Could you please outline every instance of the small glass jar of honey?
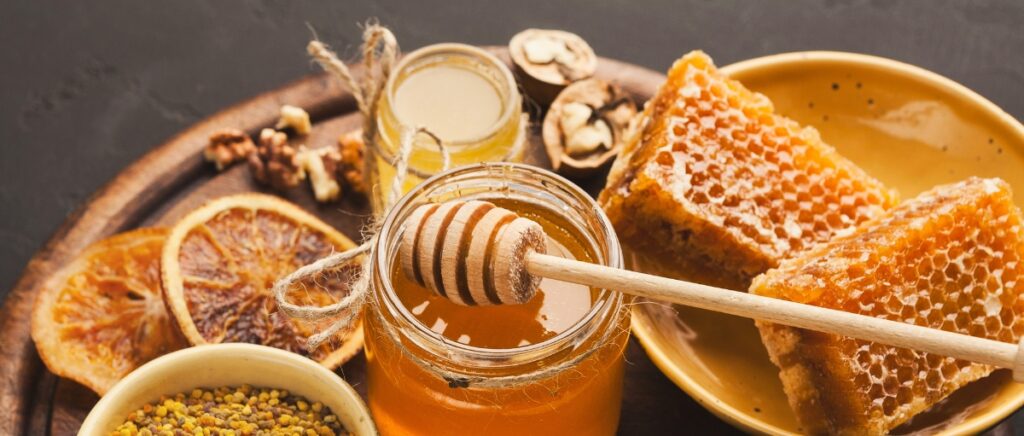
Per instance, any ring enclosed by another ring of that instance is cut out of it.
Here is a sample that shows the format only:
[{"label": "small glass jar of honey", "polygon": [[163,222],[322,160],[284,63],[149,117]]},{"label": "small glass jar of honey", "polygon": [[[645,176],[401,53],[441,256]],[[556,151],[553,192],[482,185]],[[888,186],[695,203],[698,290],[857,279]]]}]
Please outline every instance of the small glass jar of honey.
[{"label": "small glass jar of honey", "polygon": [[[508,67],[494,55],[479,48],[463,44],[443,43],[422,48],[404,56],[392,73],[381,95],[378,107],[377,155],[375,165],[371,165],[371,176],[375,185],[374,202],[375,210],[381,210],[387,190],[379,187],[389,187],[395,171],[393,164],[404,129],[423,127],[439,138],[449,152],[452,166],[491,161],[521,161],[525,137],[520,95],[514,78]],[[437,145],[428,137],[421,135],[416,138],[409,161],[409,171],[405,184],[406,191],[442,169],[443,161]]]},{"label": "small glass jar of honey", "polygon": [[489,201],[541,224],[548,237],[548,253],[620,268],[623,257],[612,226],[591,197],[570,182],[546,170],[514,163],[486,163],[462,167],[437,175],[411,190],[392,210],[383,225],[372,255],[372,292],[365,317],[369,405],[382,434],[485,434],[489,435],[558,434],[614,435],[620,412],[624,366],[623,354],[629,334],[628,298],[616,292],[544,279],[535,297],[523,305],[462,307],[421,287],[403,275],[397,256],[404,226],[413,209],[425,203],[458,199]]}]

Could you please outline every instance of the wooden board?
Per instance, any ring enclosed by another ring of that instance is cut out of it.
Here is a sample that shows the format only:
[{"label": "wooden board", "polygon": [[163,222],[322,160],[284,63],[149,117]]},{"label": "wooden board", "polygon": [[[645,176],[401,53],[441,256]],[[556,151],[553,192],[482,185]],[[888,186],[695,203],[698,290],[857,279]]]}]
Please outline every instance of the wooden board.
[{"label": "wooden board", "polygon": [[[306,108],[314,119],[314,130],[306,142],[311,148],[333,144],[339,135],[356,127],[360,122],[353,99],[336,80],[317,74],[235,105],[196,124],[159,146],[121,172],[74,213],[31,260],[0,311],[0,346],[5,351],[0,358],[0,403],[5,406],[0,413],[0,434],[74,434],[98,397],[82,385],[51,375],[40,361],[30,337],[30,317],[36,286],[90,243],[121,231],[141,226],[168,225],[188,211],[206,201],[227,194],[261,190],[251,180],[243,164],[219,174],[199,157],[210,133],[223,127],[236,127],[253,134],[275,122],[281,104],[291,104]],[[637,343],[632,340],[626,358],[628,362],[620,432],[627,434],[660,434],[683,428],[722,433],[736,432],[683,393],[654,366]],[[280,195],[315,213],[350,236],[355,236],[368,213],[367,203],[345,199],[337,203],[317,205],[306,184]],[[640,102],[650,97],[664,77],[650,70],[602,58],[596,76],[618,83]],[[360,354],[338,372],[365,396],[365,360]],[[526,162],[545,167],[550,165],[541,147],[535,129]],[[595,194],[603,183],[603,176],[580,183]],[[494,52],[507,61],[506,50],[494,48]]]}]

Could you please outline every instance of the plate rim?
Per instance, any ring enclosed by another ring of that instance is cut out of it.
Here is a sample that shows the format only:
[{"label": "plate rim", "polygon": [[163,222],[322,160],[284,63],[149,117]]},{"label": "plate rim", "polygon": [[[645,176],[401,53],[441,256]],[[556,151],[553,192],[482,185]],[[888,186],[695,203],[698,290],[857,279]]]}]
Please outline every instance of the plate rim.
[{"label": "plate rim", "polygon": [[[969,88],[949,78],[921,67],[879,56],[851,52],[814,50],[790,52],[768,55],[739,61],[720,68],[721,72],[729,76],[791,64],[818,63],[856,64],[918,81],[978,106],[982,111],[993,115],[1008,132],[1012,132],[1020,144],[1024,144],[1024,125],[997,105]],[[691,376],[674,364],[662,347],[655,343],[656,327],[638,304],[632,308],[631,330],[647,354],[659,369],[682,390],[706,409],[721,419],[745,431],[792,435],[796,434],[770,424],[723,402],[694,380]],[[943,430],[939,434],[952,434],[956,433],[975,434],[996,425],[1024,406],[1024,390],[1014,398],[993,407],[991,411]]]}]

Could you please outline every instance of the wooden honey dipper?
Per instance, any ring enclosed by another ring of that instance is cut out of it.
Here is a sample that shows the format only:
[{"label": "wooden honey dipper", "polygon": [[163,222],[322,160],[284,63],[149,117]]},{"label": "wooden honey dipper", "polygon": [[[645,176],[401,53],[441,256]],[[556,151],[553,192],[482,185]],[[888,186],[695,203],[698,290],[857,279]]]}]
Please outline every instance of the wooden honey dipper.
[{"label": "wooden honey dipper", "polygon": [[539,223],[518,216],[513,212],[482,201],[451,201],[420,206],[409,216],[398,251],[402,269],[407,278],[460,305],[520,304],[532,299],[542,278],[547,278],[626,293],[637,296],[905,348],[1011,369],[1016,381],[1024,383],[1024,338],[1018,345],[900,322],[677,280],[547,255],[545,234]]}]

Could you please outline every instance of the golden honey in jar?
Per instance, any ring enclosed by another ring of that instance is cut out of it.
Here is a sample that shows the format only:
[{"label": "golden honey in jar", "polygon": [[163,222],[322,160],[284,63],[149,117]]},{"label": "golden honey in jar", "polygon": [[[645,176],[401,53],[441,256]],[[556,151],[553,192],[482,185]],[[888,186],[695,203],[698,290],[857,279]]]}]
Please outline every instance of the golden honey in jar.
[{"label": "golden honey in jar", "polygon": [[[375,190],[373,197],[375,210],[381,210],[388,190],[395,173],[394,162],[404,129],[423,127],[442,140],[450,155],[452,166],[491,161],[518,161],[522,159],[524,122],[521,110],[521,100],[514,77],[506,65],[493,55],[476,47],[462,44],[446,43],[425,47],[406,55],[392,73],[380,98],[378,109],[377,155],[371,169]],[[443,161],[437,145],[428,137],[421,135],[415,138],[405,185],[406,191],[443,168]]]},{"label": "golden honey in jar", "polygon": [[547,171],[519,164],[492,163],[462,167],[436,176],[411,191],[395,207],[386,219],[373,254],[373,292],[365,321],[367,330],[368,400],[375,421],[383,434],[475,435],[578,434],[611,435],[617,430],[621,401],[624,365],[623,352],[628,338],[629,312],[622,294],[545,279],[533,299],[522,305],[462,307],[434,294],[404,277],[396,259],[404,222],[418,205],[457,199],[490,201],[540,223],[548,236],[548,253],[621,268],[621,252],[610,223],[590,197],[571,183]]}]

